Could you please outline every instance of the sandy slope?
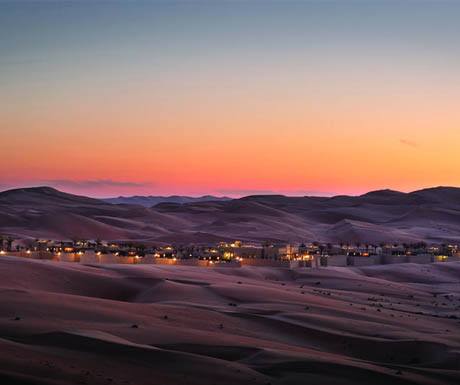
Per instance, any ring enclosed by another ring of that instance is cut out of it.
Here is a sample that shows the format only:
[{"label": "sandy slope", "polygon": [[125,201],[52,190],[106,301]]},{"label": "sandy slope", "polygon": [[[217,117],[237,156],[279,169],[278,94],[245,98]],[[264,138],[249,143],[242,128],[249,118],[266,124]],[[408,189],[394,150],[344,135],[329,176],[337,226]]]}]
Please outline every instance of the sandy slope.
[{"label": "sandy slope", "polygon": [[193,267],[104,265],[95,267],[5,257],[0,259],[0,383],[18,384],[357,384],[456,384],[460,379],[460,262],[424,266],[407,264],[350,269],[343,268],[294,271],[270,268],[226,268],[206,269]]},{"label": "sandy slope", "polygon": [[249,196],[240,199],[183,203],[161,203],[153,207],[129,204],[110,204],[104,201],[64,193],[48,187],[37,187],[0,192],[0,234],[10,235],[16,238],[34,238],[67,239],[72,238],[133,239],[151,243],[206,243],[237,239],[260,242],[268,240],[294,242],[308,241],[369,243],[390,242],[417,242],[422,240],[436,243],[449,242],[458,243],[460,239],[460,189],[443,187],[404,193],[386,190],[376,191],[359,196],[313,197],[290,197],[275,195]]}]

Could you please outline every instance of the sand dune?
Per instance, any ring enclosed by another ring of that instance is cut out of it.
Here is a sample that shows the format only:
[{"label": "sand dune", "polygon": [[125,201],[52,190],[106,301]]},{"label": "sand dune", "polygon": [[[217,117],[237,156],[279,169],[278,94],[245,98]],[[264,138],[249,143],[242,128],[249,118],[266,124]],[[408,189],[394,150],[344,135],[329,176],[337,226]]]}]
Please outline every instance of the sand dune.
[{"label": "sand dune", "polygon": [[150,207],[162,203],[187,203],[207,201],[220,201],[231,200],[231,198],[225,197],[219,197],[208,195],[199,197],[177,196],[131,196],[127,197],[121,196],[113,198],[107,198],[103,200],[109,203],[118,204],[130,204],[141,205],[145,207]]},{"label": "sand dune", "polygon": [[387,265],[356,268],[301,269],[297,270],[248,267],[236,269],[149,265],[101,265],[97,267],[8,257],[0,258],[0,299],[0,381],[10,384],[249,384],[453,384],[460,381],[460,263]]},{"label": "sand dune", "polygon": [[279,195],[253,196],[230,200],[188,201],[184,203],[164,202],[151,207],[133,204],[111,204],[105,201],[63,193],[49,187],[27,188],[0,193],[0,232],[19,238],[45,238],[68,239],[72,237],[114,240],[127,239],[171,243],[205,243],[236,239],[261,242],[267,240],[293,242],[307,241],[376,243],[381,242],[458,242],[460,238],[460,189],[442,187],[417,191],[409,194],[388,190],[375,191],[359,196],[311,197],[288,197]]}]

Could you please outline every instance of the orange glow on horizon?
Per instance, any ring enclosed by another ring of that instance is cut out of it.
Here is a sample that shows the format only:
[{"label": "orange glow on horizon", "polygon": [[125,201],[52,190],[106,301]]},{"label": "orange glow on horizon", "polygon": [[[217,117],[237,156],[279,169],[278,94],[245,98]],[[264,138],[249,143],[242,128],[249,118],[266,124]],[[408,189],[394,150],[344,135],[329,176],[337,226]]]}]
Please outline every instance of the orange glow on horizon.
[{"label": "orange glow on horizon", "polygon": [[[460,95],[457,45],[457,19],[447,4],[436,8],[443,16],[429,24],[432,8],[418,6],[416,14],[408,4],[399,7],[348,5],[356,10],[342,15],[338,7],[307,2],[294,6],[276,2],[269,7],[256,4],[236,4],[231,7],[206,5],[199,9],[179,5],[163,9],[161,4],[93,5],[101,8],[113,27],[109,34],[91,9],[82,4],[79,14],[72,6],[55,12],[48,4],[42,20],[30,11],[29,19],[8,24],[5,36],[18,35],[17,45],[10,47],[0,74],[0,133],[0,189],[26,185],[49,184],[67,191],[97,196],[145,194],[211,194],[236,196],[258,191],[291,194],[356,194],[383,187],[406,191],[437,185],[459,186]],[[187,33],[175,31],[182,22]],[[395,22],[393,30],[388,32],[388,20]],[[223,18],[230,11],[235,18]],[[42,28],[46,20],[50,30]],[[60,35],[58,27],[68,32]]]}]

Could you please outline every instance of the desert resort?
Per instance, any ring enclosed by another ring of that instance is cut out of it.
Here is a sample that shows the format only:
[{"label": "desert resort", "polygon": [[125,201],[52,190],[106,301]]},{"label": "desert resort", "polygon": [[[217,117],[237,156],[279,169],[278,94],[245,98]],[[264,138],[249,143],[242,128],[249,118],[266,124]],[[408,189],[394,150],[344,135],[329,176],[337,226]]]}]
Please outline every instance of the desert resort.
[{"label": "desert resort", "polygon": [[110,241],[77,239],[71,240],[52,240],[38,239],[25,243],[6,236],[0,236],[0,256],[13,256],[44,260],[90,264],[150,264],[209,267],[228,267],[259,266],[293,268],[307,268],[361,266],[406,263],[429,264],[427,263],[460,261],[460,246],[452,244],[428,245],[423,242],[411,244],[392,244],[382,243],[378,245],[357,243],[323,244],[318,242],[295,244],[265,242],[260,244],[246,243],[238,241],[204,245],[172,245],[150,246],[140,243],[124,241]]}]

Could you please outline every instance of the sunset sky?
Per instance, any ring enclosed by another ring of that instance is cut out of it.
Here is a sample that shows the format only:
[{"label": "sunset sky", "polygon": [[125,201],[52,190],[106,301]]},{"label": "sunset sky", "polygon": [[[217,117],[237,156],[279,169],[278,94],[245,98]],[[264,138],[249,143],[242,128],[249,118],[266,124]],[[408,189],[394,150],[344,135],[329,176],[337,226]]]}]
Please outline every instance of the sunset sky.
[{"label": "sunset sky", "polygon": [[219,195],[241,196],[256,193],[281,193],[289,195],[356,194],[385,187],[405,191],[439,185],[460,186],[460,1],[342,1],[335,1],[123,2],[0,2],[0,190],[19,186],[50,185],[70,192],[99,196],[146,194]]}]

